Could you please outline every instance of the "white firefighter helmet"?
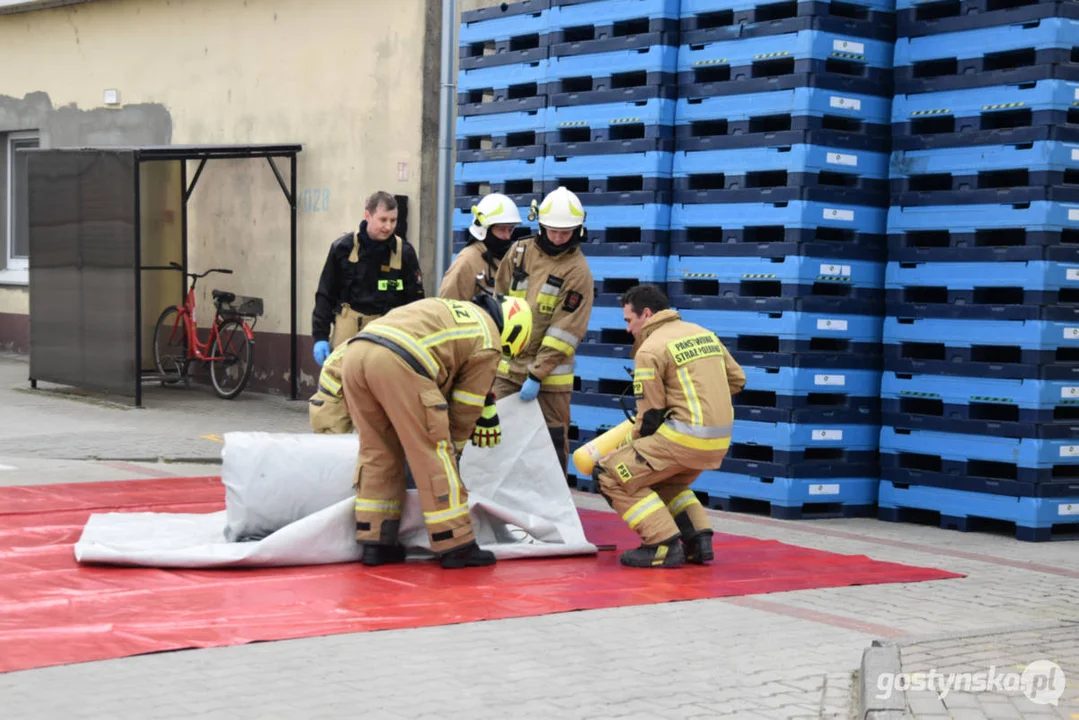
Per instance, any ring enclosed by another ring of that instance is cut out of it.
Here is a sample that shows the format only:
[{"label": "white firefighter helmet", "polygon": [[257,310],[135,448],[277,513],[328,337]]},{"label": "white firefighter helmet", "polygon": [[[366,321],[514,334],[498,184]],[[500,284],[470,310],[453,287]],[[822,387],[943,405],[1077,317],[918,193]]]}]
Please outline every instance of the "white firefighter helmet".
[{"label": "white firefighter helmet", "polygon": [[502,224],[517,225],[521,224],[521,217],[517,207],[512,200],[505,195],[497,193],[491,193],[482,198],[478,205],[472,206],[471,211],[474,217],[474,221],[469,228],[470,234],[478,240],[485,240],[487,233],[489,226]]},{"label": "white firefighter helmet", "polygon": [[529,216],[530,220],[538,219],[539,224],[551,229],[571,229],[583,226],[586,214],[582,204],[577,196],[566,188],[561,186],[548,194],[538,206],[533,200],[532,211]]}]

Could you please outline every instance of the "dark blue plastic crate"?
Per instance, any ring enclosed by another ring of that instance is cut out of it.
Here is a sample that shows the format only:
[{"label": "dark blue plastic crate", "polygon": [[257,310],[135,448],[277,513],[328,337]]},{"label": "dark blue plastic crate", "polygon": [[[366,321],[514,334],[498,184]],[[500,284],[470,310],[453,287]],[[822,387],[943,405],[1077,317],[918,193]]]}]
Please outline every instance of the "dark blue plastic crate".
[{"label": "dark blue plastic crate", "polygon": [[891,143],[890,100],[866,95],[842,94],[811,87],[800,87],[791,89],[749,94],[732,103],[726,96],[710,97],[681,96],[675,112],[676,135],[679,151],[697,151],[798,144],[821,145],[858,151],[888,153]]},{"label": "dark blue plastic crate", "polygon": [[641,48],[660,45],[677,45],[679,41],[679,25],[678,16],[680,0],[590,0],[586,2],[567,2],[555,0],[550,16],[552,38],[551,56],[569,56]]},{"label": "dark blue plastic crate", "polygon": [[545,117],[546,154],[554,156],[601,155],[620,153],[639,153],[655,151],[674,152],[674,101],[667,99],[652,99],[647,101],[611,103],[599,105],[554,107],[548,108]]},{"label": "dark blue plastic crate", "polygon": [[889,2],[831,2],[827,0],[811,0],[779,2],[772,0],[708,0],[704,2],[683,2],[681,26],[683,44],[695,44],[738,39],[744,39],[809,30],[815,30],[891,42],[895,40],[895,15]]},{"label": "dark blue plastic crate", "polygon": [[1009,523],[1009,528],[1017,539],[1024,541],[1047,541],[1057,538],[1074,538],[1079,532],[1079,498],[1042,498],[1016,497],[918,485],[905,485],[884,480],[880,482],[878,498],[878,519],[892,522],[921,520],[931,514],[933,522],[943,528],[964,531],[995,527],[998,522]]},{"label": "dark blue plastic crate", "polygon": [[886,97],[892,95],[892,44],[869,39],[853,38],[812,30],[750,39],[681,46],[678,59],[678,83],[680,96],[720,96],[811,87]]},{"label": "dark blue plastic crate", "polygon": [[669,204],[671,195],[671,175],[672,153],[650,152],[646,153],[622,153],[610,155],[573,156],[560,157],[548,155],[544,160],[544,190],[549,193],[562,185],[577,194],[586,208],[601,205],[630,205]]},{"label": "dark blue plastic crate", "polygon": [[632,256],[665,255],[669,242],[670,206],[665,204],[625,205],[600,205],[590,206],[586,203],[585,238],[580,246],[586,255],[597,257],[616,256],[628,257]]},{"label": "dark blue plastic crate", "polygon": [[1047,79],[1079,80],[1079,63],[1073,55],[1076,38],[1079,33],[1079,20],[1052,18],[1020,24],[967,30],[953,33],[900,39],[896,43],[894,61],[895,92],[900,93],[936,92],[1007,84],[1026,83]]},{"label": "dark blue plastic crate", "polygon": [[583,55],[551,58],[548,65],[546,90],[550,106],[574,106],[643,101],[653,99],[672,99],[676,97],[675,72],[678,47],[658,45],[647,48]]},{"label": "dark blue plastic crate", "polygon": [[1030,143],[1044,140],[1079,141],[1079,107],[1074,106],[1079,97],[1079,83],[1060,80],[1043,80],[1032,83],[1002,85],[993,87],[914,94],[896,94],[892,108],[893,150],[912,150],[967,146]]},{"label": "dark blue plastic crate", "polygon": [[463,12],[458,37],[459,53],[459,68],[463,70],[528,62],[547,58],[550,38],[548,31],[548,0],[527,0],[523,3],[503,4],[477,11]]},{"label": "dark blue plastic crate", "polygon": [[454,206],[458,209],[468,211],[486,195],[492,192],[504,193],[520,207],[529,207],[532,199],[541,199],[543,195],[543,185],[542,181],[543,163],[538,159],[472,163],[457,163],[455,170]]},{"label": "dark blue plastic crate", "polygon": [[878,482],[875,476],[862,478],[850,477],[845,474],[834,477],[771,477],[722,471],[703,471],[691,487],[697,494],[705,496],[704,502],[711,508],[731,512],[751,512],[764,508],[772,518],[792,520],[807,518],[860,517],[871,515],[875,507]]},{"label": "dark blue plastic crate", "polygon": [[879,401],[880,372],[869,370],[848,370],[830,371],[813,368],[769,367],[746,365],[742,367],[747,377],[745,388],[732,398],[736,419],[783,423],[880,424]]},{"label": "dark blue plastic crate", "polygon": [[1017,2],[1001,2],[997,0],[933,0],[926,2],[914,2],[910,0],[898,0],[896,7],[898,37],[933,35],[989,27],[1033,22],[1045,18],[1058,17],[1079,18],[1079,5],[1073,0],[1024,0]]},{"label": "dark blue plastic crate", "polygon": [[458,77],[457,114],[461,117],[539,110],[547,106],[548,59],[539,59],[532,62],[459,71]]},{"label": "dark blue plastic crate", "polygon": [[456,123],[456,162],[481,162],[507,160],[527,160],[544,156],[546,108],[537,110],[489,115],[458,116]]}]

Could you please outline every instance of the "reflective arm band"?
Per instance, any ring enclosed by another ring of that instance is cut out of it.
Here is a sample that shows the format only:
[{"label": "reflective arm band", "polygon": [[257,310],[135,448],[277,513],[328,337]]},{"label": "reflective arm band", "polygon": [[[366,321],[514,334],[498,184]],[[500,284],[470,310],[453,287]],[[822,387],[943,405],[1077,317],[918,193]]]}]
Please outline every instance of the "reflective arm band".
[{"label": "reflective arm band", "polygon": [[484,407],[485,401],[485,396],[483,396],[462,390],[453,390],[451,393],[451,400],[466,405],[477,407]]},{"label": "reflective arm band", "polygon": [[568,356],[572,356],[575,353],[579,343],[579,339],[573,335],[565,331],[555,327],[550,327],[547,330],[541,342],[541,346],[551,348]]}]

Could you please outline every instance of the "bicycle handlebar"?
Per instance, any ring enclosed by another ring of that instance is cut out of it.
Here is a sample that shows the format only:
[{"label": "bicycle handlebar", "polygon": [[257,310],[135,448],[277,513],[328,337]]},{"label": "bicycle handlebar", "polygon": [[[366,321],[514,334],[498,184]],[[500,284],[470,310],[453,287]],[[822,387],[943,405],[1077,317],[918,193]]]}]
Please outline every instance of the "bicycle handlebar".
[{"label": "bicycle handlebar", "polygon": [[[200,274],[196,273],[186,273],[187,276],[196,279],[200,279],[214,273],[229,274],[233,274],[233,271],[229,269],[217,268],[212,268]],[[174,262],[170,262],[168,268],[160,268],[163,269],[173,269],[182,271],[183,267],[178,263]]]}]

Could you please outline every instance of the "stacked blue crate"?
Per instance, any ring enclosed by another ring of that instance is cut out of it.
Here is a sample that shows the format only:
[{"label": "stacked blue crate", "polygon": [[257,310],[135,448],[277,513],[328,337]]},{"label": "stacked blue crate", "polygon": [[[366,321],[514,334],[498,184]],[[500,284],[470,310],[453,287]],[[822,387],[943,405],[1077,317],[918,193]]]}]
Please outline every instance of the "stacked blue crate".
[{"label": "stacked blue crate", "polygon": [[[571,449],[624,419],[621,402],[632,404],[632,397],[625,398],[630,376],[623,368],[633,366],[628,354],[633,341],[626,332],[618,299],[627,288],[642,282],[664,283],[669,239],[679,0],[552,0],[549,22],[551,38],[547,81],[548,103],[543,174],[545,193],[563,185],[578,195],[587,210],[587,235],[582,245],[594,277],[596,297],[589,338],[577,348],[575,389],[572,401]],[[590,478],[576,478],[579,487],[590,487]]]},{"label": "stacked blue crate", "polygon": [[703,473],[694,487],[712,506],[736,510],[764,502],[776,517],[865,514],[875,504],[878,482],[880,344],[883,310],[894,11],[891,2],[755,2],[751,0],[682,0],[671,237],[667,279],[670,297],[685,319],[714,330],[747,372],[746,389],[735,398],[735,424],[731,447],[720,469]]},{"label": "stacked blue crate", "polygon": [[1079,97],[1079,3],[1037,2],[1006,7],[983,0],[952,0],[900,6],[895,61],[891,185],[882,396],[880,518],[890,520],[912,519],[928,512],[942,526],[966,530],[982,521],[1011,522],[1019,539],[1046,540],[1065,530],[1079,530],[1079,123],[1075,108]]},{"label": "stacked blue crate", "polygon": [[547,104],[547,76],[551,35],[549,30],[550,0],[522,0],[462,13],[459,39],[458,104],[456,135],[454,250],[459,251],[467,242],[467,229],[472,220],[470,208],[489,192],[503,192],[513,199],[525,217],[532,200],[542,198]]}]

